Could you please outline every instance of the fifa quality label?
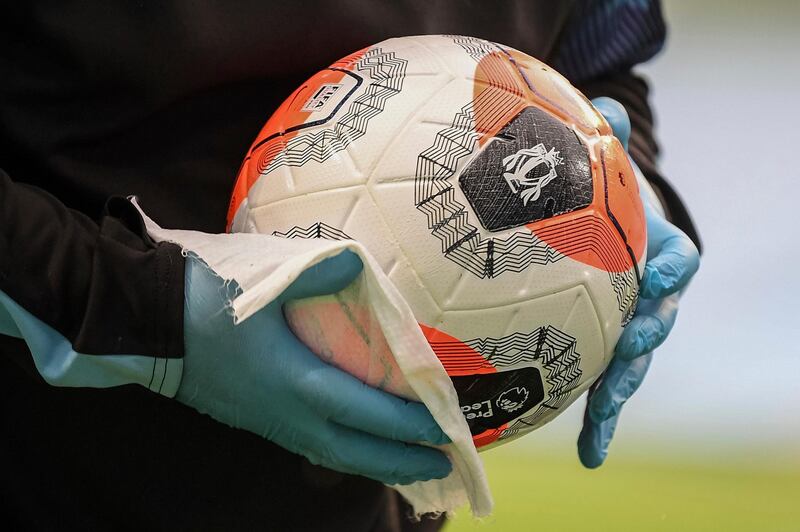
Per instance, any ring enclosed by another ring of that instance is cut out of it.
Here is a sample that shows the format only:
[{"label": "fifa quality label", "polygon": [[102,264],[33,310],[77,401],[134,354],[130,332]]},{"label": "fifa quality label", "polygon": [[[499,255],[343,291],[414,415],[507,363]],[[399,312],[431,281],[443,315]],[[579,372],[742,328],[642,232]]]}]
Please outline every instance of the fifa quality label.
[{"label": "fifa quality label", "polygon": [[363,78],[355,73],[331,69],[327,69],[319,74],[306,86],[302,88],[295,106],[303,105],[298,109],[303,112],[311,113],[310,118],[301,124],[295,126],[305,125],[306,127],[325,123],[336,115],[337,111],[347,104],[358,88],[363,82]]},{"label": "fifa quality label", "polygon": [[493,373],[451,377],[458,396],[462,413],[466,419],[472,435],[476,435],[490,429],[495,429],[529,411],[543,401],[545,396],[543,383],[539,369],[535,367],[526,367],[517,369]]},{"label": "fifa quality label", "polygon": [[544,111],[534,107],[527,107],[502,129],[464,169],[459,178],[459,185],[483,226],[487,231],[498,231],[531,223],[584,208],[591,204],[593,197],[593,183],[588,151],[573,130]]},{"label": "fifa quality label", "polygon": [[304,111],[315,112],[323,110],[325,107],[342,87],[342,84],[323,84],[312,97],[307,100],[302,109]]}]

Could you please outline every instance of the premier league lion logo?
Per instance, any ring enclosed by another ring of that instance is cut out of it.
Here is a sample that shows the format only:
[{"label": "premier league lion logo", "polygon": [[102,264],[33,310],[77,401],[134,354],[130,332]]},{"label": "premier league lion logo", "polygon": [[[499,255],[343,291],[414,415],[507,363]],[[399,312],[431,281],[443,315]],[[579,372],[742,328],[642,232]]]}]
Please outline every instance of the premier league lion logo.
[{"label": "premier league lion logo", "polygon": [[557,176],[556,166],[564,162],[558,151],[552,148],[548,151],[544,144],[540,143],[530,148],[523,148],[516,153],[502,159],[505,171],[503,175],[509,187],[515,194],[519,194],[520,198],[525,206],[531,201],[536,201],[539,197],[542,189]]},{"label": "premier league lion logo", "polygon": [[499,396],[496,401],[496,405],[503,410],[510,413],[520,409],[525,403],[528,398],[529,394],[528,390],[524,387],[521,386],[508,389]]}]

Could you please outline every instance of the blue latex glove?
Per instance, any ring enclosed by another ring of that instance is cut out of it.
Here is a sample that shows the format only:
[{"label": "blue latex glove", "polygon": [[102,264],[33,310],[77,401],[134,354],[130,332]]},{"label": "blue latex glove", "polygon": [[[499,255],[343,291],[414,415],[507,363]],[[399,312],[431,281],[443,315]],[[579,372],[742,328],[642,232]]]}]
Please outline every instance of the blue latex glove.
[{"label": "blue latex glove", "polygon": [[[614,358],[602,377],[590,391],[584,418],[584,425],[578,440],[578,451],[581,462],[590,469],[600,466],[606,458],[609,444],[614,434],[622,407],[641,384],[649,368],[654,349],[663,343],[674,325],[681,290],[687,285],[699,267],[699,253],[693,242],[679,229],[663,218],[646,193],[642,191],[648,233],[647,260],[640,288],[640,300],[633,319],[626,327],[617,344]],[[592,102],[608,121],[617,137],[627,150],[631,127],[627,113],[621,104],[610,98],[596,98]]]},{"label": "blue latex glove", "polygon": [[227,304],[237,287],[224,283],[200,261],[191,257],[187,259],[186,274],[185,337],[184,371],[176,399],[225,424],[252,432],[305,457],[313,463],[343,472],[362,475],[389,484],[400,484],[445,477],[451,470],[451,463],[441,451],[412,442],[446,443],[450,442],[423,404],[407,401],[370,387],[348,374],[320,360],[289,331],[281,308],[284,301],[338,292],[352,282],[363,268],[357,255],[348,251],[326,260],[307,270],[275,301],[235,327]]}]

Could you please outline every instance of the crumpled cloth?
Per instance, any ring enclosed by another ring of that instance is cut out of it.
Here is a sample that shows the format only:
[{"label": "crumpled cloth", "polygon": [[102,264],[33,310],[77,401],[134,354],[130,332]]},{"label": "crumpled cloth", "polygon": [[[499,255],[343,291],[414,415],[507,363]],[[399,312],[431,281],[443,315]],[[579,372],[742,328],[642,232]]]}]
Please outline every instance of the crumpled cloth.
[{"label": "crumpled cloth", "polygon": [[332,241],[317,239],[289,239],[259,234],[210,234],[194,231],[163,229],[142,212],[148,233],[156,241],[169,241],[200,257],[223,279],[236,282],[240,289],[230,304],[235,324],[246,320],[277,297],[306,269],[347,249],[357,253],[364,263],[359,298],[370,305],[370,312],[380,325],[384,337],[411,395],[423,402],[452,443],[440,447],[453,464],[453,470],[447,478],[393,487],[410,502],[416,515],[451,512],[469,502],[474,517],[483,517],[491,514],[493,503],[482,461],[479,457],[450,379],[425,338],[409,306],[369,252],[356,241]]}]

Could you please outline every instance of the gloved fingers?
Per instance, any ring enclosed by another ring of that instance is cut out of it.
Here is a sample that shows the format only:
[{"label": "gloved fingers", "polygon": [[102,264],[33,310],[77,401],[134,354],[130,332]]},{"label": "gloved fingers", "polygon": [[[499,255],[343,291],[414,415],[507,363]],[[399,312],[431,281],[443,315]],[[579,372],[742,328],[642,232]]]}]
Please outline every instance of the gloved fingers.
[{"label": "gloved fingers", "polygon": [[603,464],[608,454],[608,448],[614,436],[622,409],[625,403],[640,386],[649,368],[653,353],[649,354],[632,361],[621,361],[616,356],[599,382],[590,392],[584,416],[583,426],[578,438],[578,453],[581,463],[587,468],[596,468]]},{"label": "gloved fingers", "polygon": [[649,353],[632,360],[625,360],[615,356],[603,375],[599,383],[590,394],[587,407],[588,418],[595,424],[600,424],[618,415],[623,405],[633,394],[638,389],[647,373],[654,353]]},{"label": "gloved fingers", "polygon": [[691,239],[675,226],[657,215],[649,215],[648,220],[648,234],[650,241],[648,253],[651,258],[647,261],[640,290],[640,295],[645,298],[657,298],[677,292],[686,286],[697,271],[700,263],[699,251]]},{"label": "gloved fingers", "polygon": [[282,300],[293,299],[298,299],[336,293],[345,288],[355,280],[363,269],[363,264],[359,256],[349,250],[345,250],[337,255],[327,258],[304,271],[284,292],[281,297]]},{"label": "gloved fingers", "polygon": [[607,97],[600,97],[590,100],[596,109],[601,113],[608,122],[611,127],[614,134],[620,141],[627,152],[628,144],[631,132],[631,126],[629,117],[623,105],[614,99]]},{"label": "gloved fingers", "polygon": [[301,399],[313,410],[325,418],[350,428],[387,439],[408,442],[426,442],[438,445],[449,443],[450,439],[441,429],[423,404],[408,401],[367,385],[344,371],[320,361],[319,366],[299,377],[298,388]]},{"label": "gloved fingers", "polygon": [[666,297],[658,299],[640,300],[634,317],[622,332],[615,349],[615,359],[632,360],[650,352],[660,346],[672,330],[676,319],[679,306],[679,293],[674,293]]},{"label": "gloved fingers", "polygon": [[602,465],[606,458],[608,453],[608,448],[616,429],[619,417],[619,415],[614,416],[604,421],[597,423],[591,420],[588,415],[585,415],[583,427],[578,439],[578,453],[581,463],[587,468],[593,469]]},{"label": "gloved fingers", "polygon": [[443,452],[432,448],[390,440],[369,434],[333,423],[328,423],[311,443],[312,447],[304,453],[309,459],[313,463],[343,472],[359,474],[387,484],[408,484],[418,481],[445,478],[452,470],[452,465]]}]

